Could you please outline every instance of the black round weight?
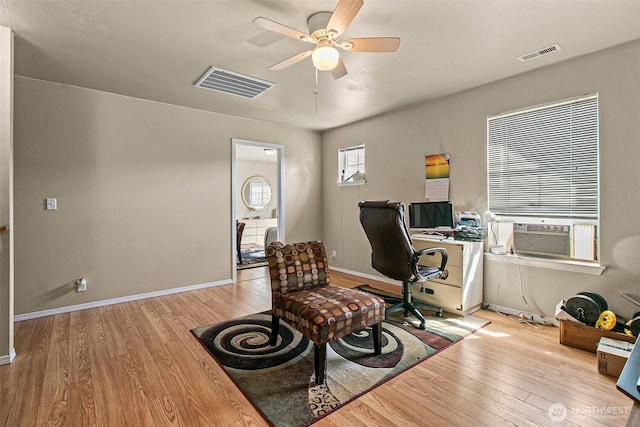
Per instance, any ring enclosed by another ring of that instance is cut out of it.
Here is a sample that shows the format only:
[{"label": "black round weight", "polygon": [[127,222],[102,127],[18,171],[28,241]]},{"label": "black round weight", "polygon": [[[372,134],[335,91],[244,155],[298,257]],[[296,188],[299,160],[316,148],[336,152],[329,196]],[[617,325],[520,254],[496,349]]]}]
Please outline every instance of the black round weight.
[{"label": "black round weight", "polygon": [[583,295],[587,296],[591,298],[599,304],[600,306],[601,311],[605,311],[608,310],[608,304],[604,297],[603,297],[599,294],[595,292],[590,292],[584,291],[586,292],[579,292],[578,295]]},{"label": "black round weight", "polygon": [[638,336],[640,332],[640,316],[639,316],[632,318],[629,328],[631,332],[634,337],[638,337]]},{"label": "black round weight", "polygon": [[600,314],[602,311],[599,303],[592,298],[586,295],[582,295],[578,294],[568,299],[565,305],[565,309],[568,313],[579,321],[590,326],[595,326]]}]

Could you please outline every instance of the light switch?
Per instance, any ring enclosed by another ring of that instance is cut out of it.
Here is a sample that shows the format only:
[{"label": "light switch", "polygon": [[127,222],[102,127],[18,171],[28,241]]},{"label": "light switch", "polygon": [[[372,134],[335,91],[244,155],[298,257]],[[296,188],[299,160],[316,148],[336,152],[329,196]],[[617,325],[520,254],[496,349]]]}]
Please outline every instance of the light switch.
[{"label": "light switch", "polygon": [[47,198],[46,201],[46,210],[57,210],[57,199],[55,198]]}]

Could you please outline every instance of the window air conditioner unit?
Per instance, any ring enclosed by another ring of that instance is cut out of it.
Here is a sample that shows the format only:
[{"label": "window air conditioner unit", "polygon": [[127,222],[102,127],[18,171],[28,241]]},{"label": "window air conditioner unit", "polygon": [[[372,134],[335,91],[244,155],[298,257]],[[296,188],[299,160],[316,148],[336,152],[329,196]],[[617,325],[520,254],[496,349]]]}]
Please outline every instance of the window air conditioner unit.
[{"label": "window air conditioner unit", "polygon": [[517,253],[527,253],[559,257],[570,257],[571,252],[570,237],[570,232],[571,226],[567,225],[535,224],[514,223],[513,230],[514,248]]}]

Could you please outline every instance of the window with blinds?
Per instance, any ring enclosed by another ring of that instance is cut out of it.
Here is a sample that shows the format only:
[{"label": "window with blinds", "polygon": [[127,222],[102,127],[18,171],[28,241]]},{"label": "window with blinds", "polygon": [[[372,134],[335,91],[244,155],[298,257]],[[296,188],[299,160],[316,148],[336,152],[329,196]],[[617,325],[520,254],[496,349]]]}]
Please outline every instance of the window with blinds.
[{"label": "window with blinds", "polygon": [[[581,259],[596,259],[595,251],[591,251],[592,255],[585,256],[582,243],[576,241],[579,234],[574,226],[578,224],[589,224],[595,229],[599,218],[598,113],[598,98],[596,94],[543,106],[493,116],[487,118],[488,200],[489,210],[498,216],[517,217],[519,222],[526,222],[528,217],[534,222],[571,224],[570,258],[579,253]],[[591,248],[596,246],[593,241],[583,243]]]},{"label": "window with blinds", "polygon": [[572,218],[598,218],[598,104],[597,95],[535,109],[488,118],[488,162],[489,208],[494,214]]}]

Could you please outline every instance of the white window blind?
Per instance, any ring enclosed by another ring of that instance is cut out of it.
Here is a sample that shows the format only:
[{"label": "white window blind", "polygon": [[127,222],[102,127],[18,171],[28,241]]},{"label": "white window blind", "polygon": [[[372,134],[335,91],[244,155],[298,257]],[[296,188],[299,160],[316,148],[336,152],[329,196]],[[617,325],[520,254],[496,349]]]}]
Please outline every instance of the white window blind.
[{"label": "white window blind", "polygon": [[499,215],[598,219],[598,99],[596,94],[586,97],[543,107],[488,118],[488,199],[489,210]]}]

